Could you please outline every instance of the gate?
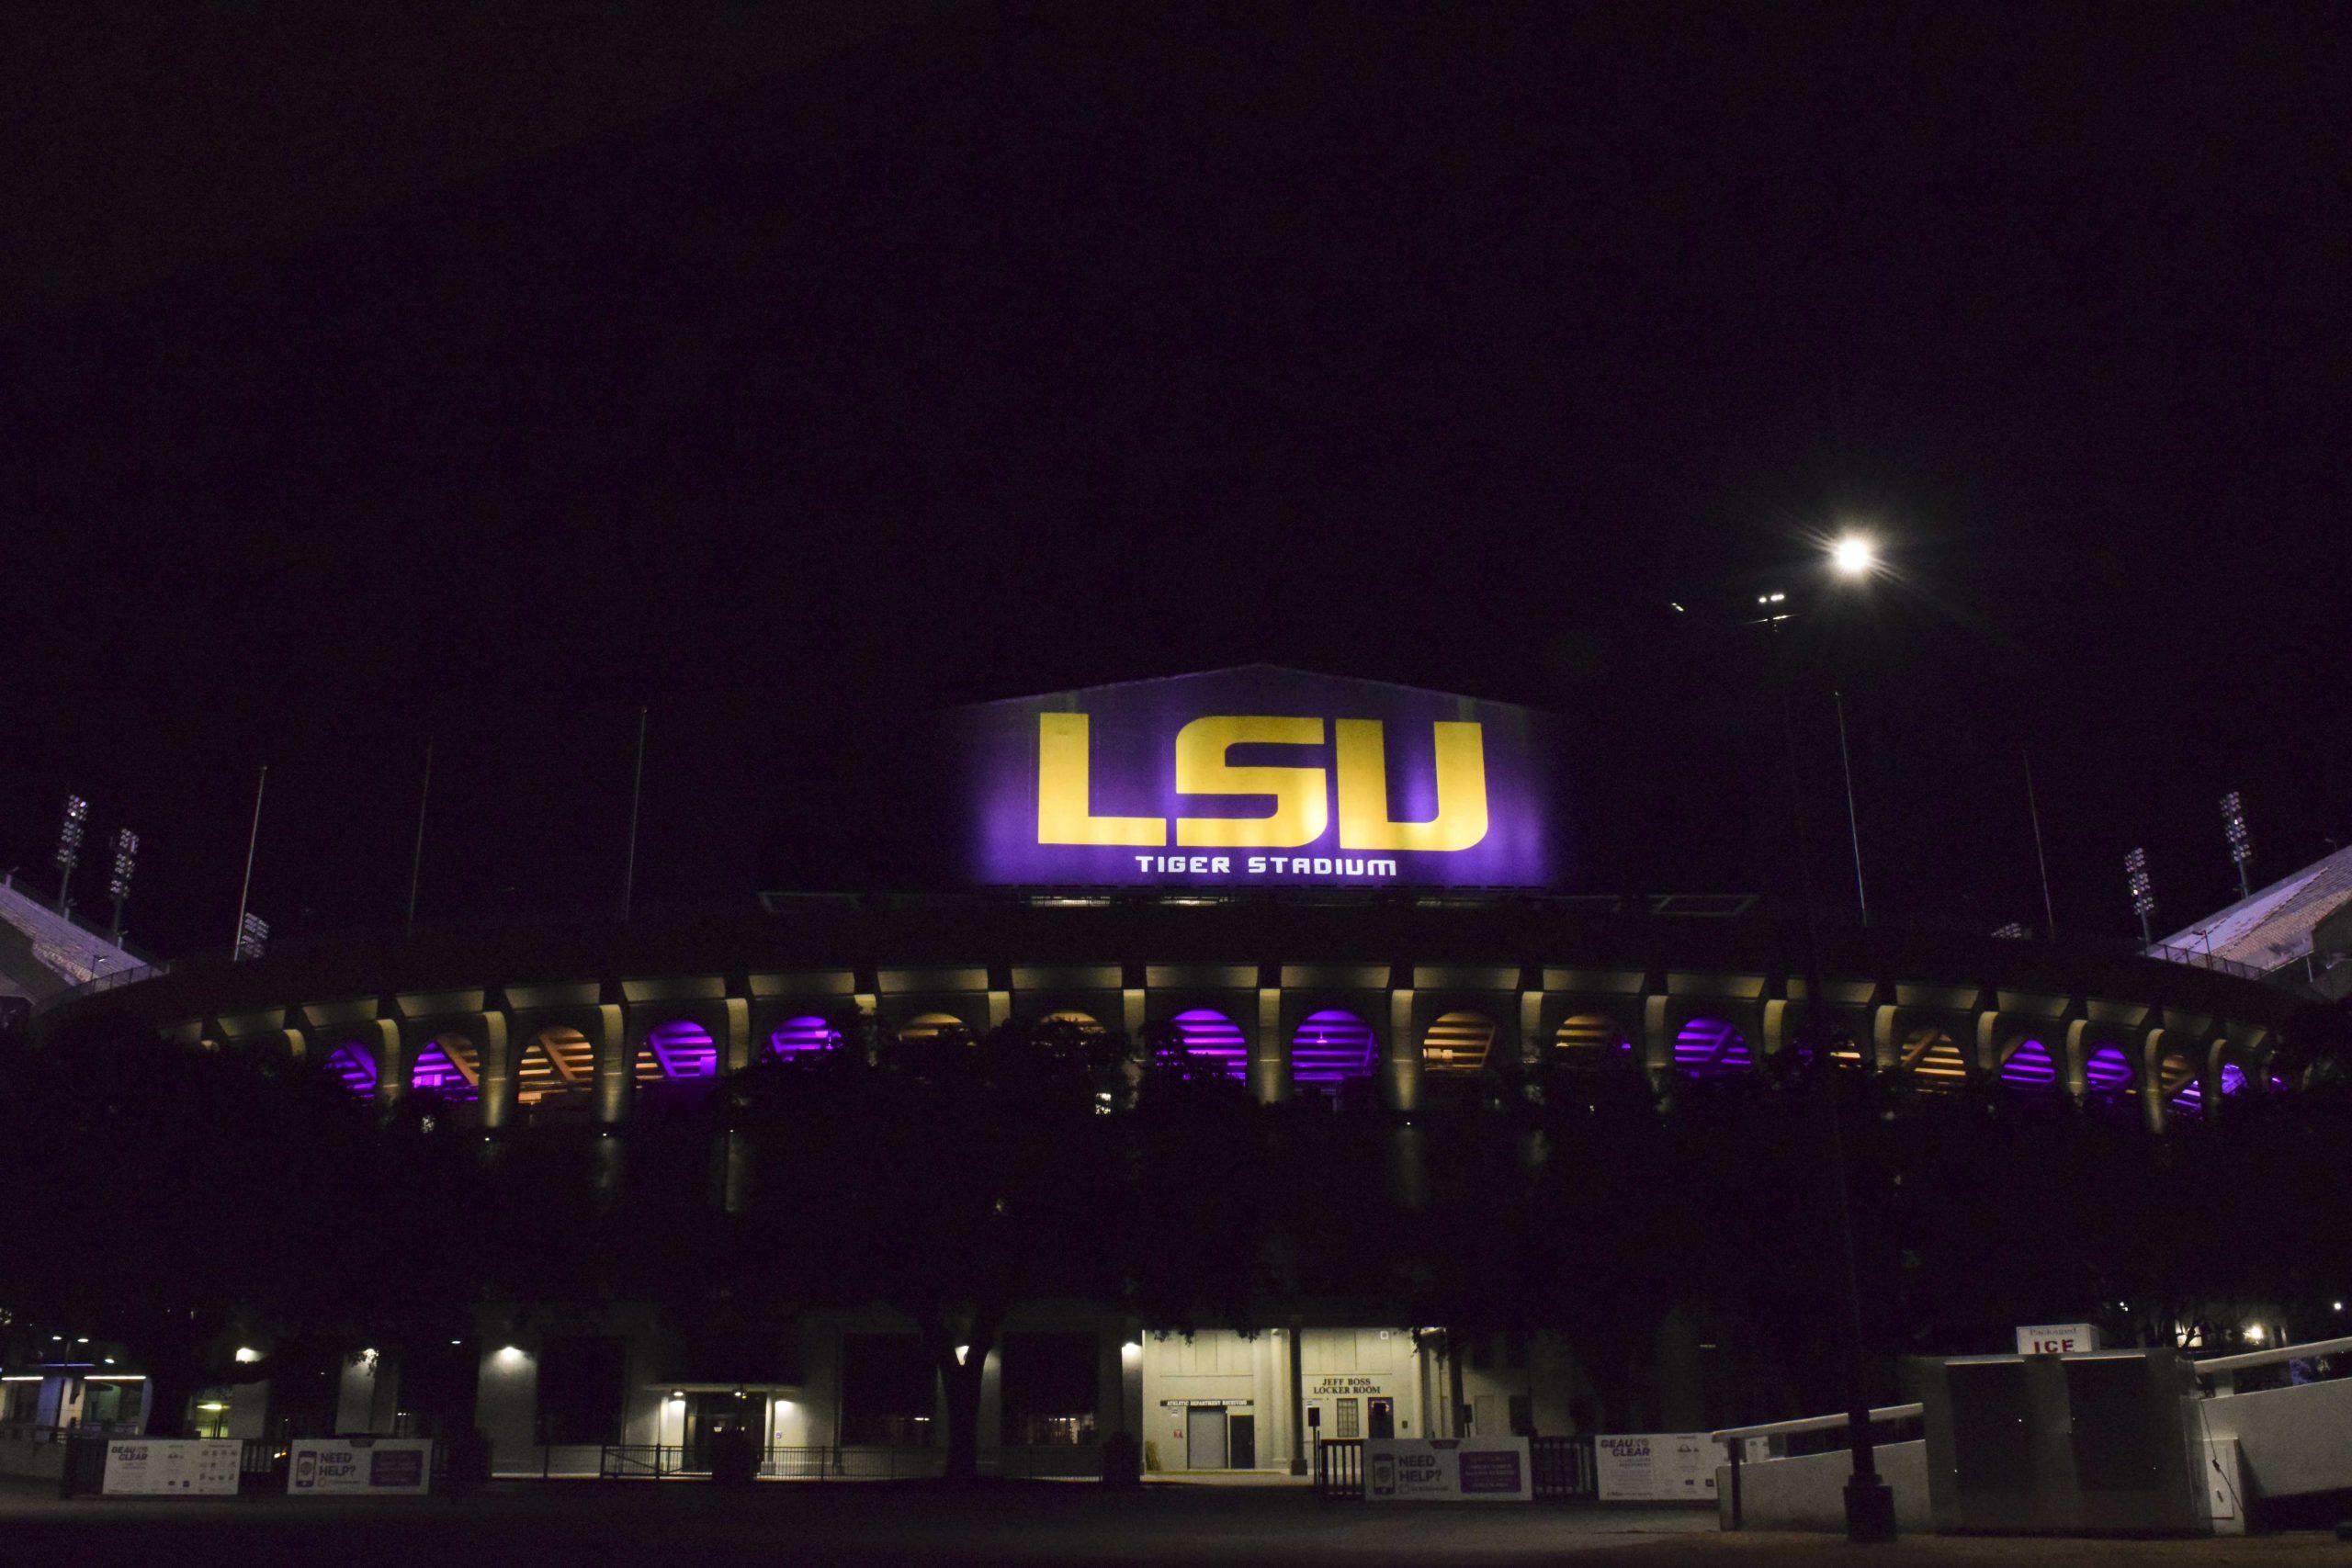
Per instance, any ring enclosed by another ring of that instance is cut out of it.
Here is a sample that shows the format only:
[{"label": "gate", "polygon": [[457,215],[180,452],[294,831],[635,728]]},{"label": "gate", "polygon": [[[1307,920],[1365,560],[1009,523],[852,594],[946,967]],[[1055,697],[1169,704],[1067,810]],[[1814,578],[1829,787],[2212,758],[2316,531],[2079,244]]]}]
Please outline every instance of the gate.
[{"label": "gate", "polygon": [[1594,1438],[1589,1436],[1539,1437],[1530,1438],[1532,1492],[1536,1501],[1589,1501],[1597,1497],[1597,1475]]},{"label": "gate", "polygon": [[1325,1438],[1316,1446],[1314,1487],[1317,1497],[1327,1500],[1362,1500],[1363,1494],[1363,1438]]}]

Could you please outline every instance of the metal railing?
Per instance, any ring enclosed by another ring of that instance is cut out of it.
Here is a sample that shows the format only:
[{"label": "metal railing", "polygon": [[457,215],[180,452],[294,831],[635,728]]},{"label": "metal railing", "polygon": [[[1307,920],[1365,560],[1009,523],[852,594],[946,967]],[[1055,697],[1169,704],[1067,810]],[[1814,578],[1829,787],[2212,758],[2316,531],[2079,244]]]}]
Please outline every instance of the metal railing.
[{"label": "metal railing", "polygon": [[2201,1382],[2211,1382],[2211,1398],[2234,1395],[2236,1374],[2307,1359],[2352,1353],[2352,1337],[2344,1337],[2201,1359],[2191,1363],[2192,1373]]},{"label": "metal railing", "polygon": [[[763,1479],[832,1481],[920,1479],[937,1477],[944,1466],[944,1456],[936,1450],[828,1445],[801,1447],[770,1447],[763,1452],[757,1474]],[[597,1474],[605,1481],[650,1480],[709,1476],[711,1469],[707,1450],[675,1444],[602,1444]]]}]

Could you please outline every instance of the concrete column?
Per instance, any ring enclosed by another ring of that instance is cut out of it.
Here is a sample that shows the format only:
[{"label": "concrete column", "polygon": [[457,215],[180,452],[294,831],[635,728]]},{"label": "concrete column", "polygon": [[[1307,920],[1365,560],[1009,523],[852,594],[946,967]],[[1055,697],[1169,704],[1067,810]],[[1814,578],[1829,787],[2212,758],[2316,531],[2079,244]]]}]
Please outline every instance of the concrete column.
[{"label": "concrete column", "polygon": [[1259,1020],[1251,1054],[1251,1088],[1261,1104],[1274,1104],[1290,1098],[1291,1090],[1288,1043],[1282,1029],[1282,987],[1261,985],[1259,993]]},{"label": "concrete column", "polygon": [[1540,988],[1522,988],[1520,999],[1520,1048],[1521,1064],[1532,1066],[1543,1057],[1545,1043],[1541,1037],[1542,1014],[1544,994]]},{"label": "concrete column", "polygon": [[378,1068],[378,1100],[387,1106],[397,1105],[405,1095],[408,1077],[408,1057],[397,1020],[380,1017],[373,1025],[376,1037],[372,1043]]},{"label": "concrete column", "polygon": [[609,1126],[624,1121],[628,1111],[631,1066],[623,1008],[616,1002],[599,1005],[594,1039],[594,1114],[596,1122]]},{"label": "concrete column", "polygon": [[1296,1476],[1306,1475],[1308,1438],[1304,1412],[1303,1328],[1294,1322],[1286,1333],[1288,1354],[1287,1397],[1291,1439],[1289,1472]]},{"label": "concrete column", "polygon": [[1413,1025],[1414,991],[1408,987],[1391,989],[1385,1061],[1386,1095],[1393,1108],[1408,1113],[1421,1108],[1424,1062]]},{"label": "concrete column", "polygon": [[503,1009],[485,1010],[481,1016],[480,1042],[477,1064],[479,1097],[484,1130],[493,1131],[507,1125],[514,1116],[516,1092],[514,1050],[510,1036],[509,1015]]},{"label": "concrete column", "polygon": [[725,1034],[722,1043],[722,1071],[737,1072],[751,1064],[752,1046],[750,1029],[750,1005],[747,998],[730,997],[726,999]]},{"label": "concrete column", "polygon": [[1673,1039],[1668,1017],[1670,998],[1662,992],[1651,992],[1643,998],[1643,1060],[1654,1089],[1662,1089],[1671,1081]]}]

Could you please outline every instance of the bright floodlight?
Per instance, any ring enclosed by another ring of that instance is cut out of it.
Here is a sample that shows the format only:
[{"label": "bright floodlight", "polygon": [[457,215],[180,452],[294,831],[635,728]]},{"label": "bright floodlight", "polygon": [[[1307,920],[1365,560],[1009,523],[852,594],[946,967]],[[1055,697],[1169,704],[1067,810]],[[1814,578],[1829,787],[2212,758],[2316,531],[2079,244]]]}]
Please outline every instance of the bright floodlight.
[{"label": "bright floodlight", "polygon": [[1876,559],[1875,546],[1864,536],[1849,534],[1839,537],[1833,545],[1830,551],[1833,568],[1838,575],[1848,578],[1861,578],[1873,569]]}]

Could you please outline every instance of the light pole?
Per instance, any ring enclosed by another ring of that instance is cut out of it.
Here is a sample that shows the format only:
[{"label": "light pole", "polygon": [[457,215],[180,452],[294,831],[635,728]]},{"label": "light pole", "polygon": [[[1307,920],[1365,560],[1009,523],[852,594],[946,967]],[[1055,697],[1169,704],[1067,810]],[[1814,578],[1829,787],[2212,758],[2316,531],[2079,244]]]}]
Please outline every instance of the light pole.
[{"label": "light pole", "polygon": [[[1853,1471],[1842,1492],[1849,1540],[1859,1544],[1892,1540],[1897,1534],[1893,1494],[1876,1469],[1866,1372],[1865,1324],[1838,1082],[1826,1041],[1824,970],[1793,716],[1793,672],[1786,650],[1782,625],[1795,613],[1783,591],[1758,595],[1778,683],[1789,802],[1803,916],[1805,1007],[1798,1016],[1799,1058],[1823,1076],[1823,1096],[1829,1124],[1829,1151],[1849,1324],[1847,1333],[1848,1436]],[[1827,547],[1832,575],[1849,583],[1865,581],[1879,569],[1877,547],[1867,536],[1849,532]],[[1848,768],[1849,825],[1856,825]],[[1860,890],[1859,833],[1855,856]]]},{"label": "light pole", "polygon": [[116,834],[114,861],[109,890],[113,912],[111,938],[118,945],[122,940],[125,908],[136,863],[139,842],[136,833],[125,827]]},{"label": "light pole", "polygon": [[2134,847],[2126,856],[2127,886],[2133,911],[2139,920],[2144,946],[2153,945],[2152,919],[2155,906],[2144,847]]},{"label": "light pole", "polygon": [[69,795],[65,804],[55,860],[60,872],[60,885],[57,908],[61,914],[71,913],[70,881],[78,862],[85,833],[88,808],[86,799],[77,795]]},{"label": "light pole", "polygon": [[2248,867],[2253,855],[2241,793],[2233,789],[2221,801],[2229,852],[2240,883],[2242,899],[2252,897]]}]

